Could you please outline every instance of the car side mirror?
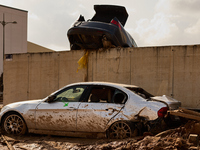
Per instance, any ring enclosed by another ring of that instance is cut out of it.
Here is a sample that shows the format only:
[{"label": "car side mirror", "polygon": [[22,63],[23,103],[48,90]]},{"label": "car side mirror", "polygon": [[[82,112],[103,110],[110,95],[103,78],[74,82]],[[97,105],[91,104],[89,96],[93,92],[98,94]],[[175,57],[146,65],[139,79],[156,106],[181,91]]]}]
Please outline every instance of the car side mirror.
[{"label": "car side mirror", "polygon": [[53,102],[56,97],[55,95],[51,95],[47,98],[46,102],[50,103]]}]

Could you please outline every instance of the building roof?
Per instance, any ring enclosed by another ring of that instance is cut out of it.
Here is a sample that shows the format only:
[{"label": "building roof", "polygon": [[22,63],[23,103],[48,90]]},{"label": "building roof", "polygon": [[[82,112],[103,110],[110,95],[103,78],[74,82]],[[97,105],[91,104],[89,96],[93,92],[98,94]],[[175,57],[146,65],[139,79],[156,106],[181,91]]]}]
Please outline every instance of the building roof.
[{"label": "building roof", "polygon": [[55,51],[44,47],[31,42],[27,41],[27,53],[33,53],[48,52],[53,52]]},{"label": "building roof", "polygon": [[5,7],[11,9],[13,9],[21,11],[27,12],[29,11],[18,9],[19,8],[15,8],[3,5],[0,4],[0,7]]}]

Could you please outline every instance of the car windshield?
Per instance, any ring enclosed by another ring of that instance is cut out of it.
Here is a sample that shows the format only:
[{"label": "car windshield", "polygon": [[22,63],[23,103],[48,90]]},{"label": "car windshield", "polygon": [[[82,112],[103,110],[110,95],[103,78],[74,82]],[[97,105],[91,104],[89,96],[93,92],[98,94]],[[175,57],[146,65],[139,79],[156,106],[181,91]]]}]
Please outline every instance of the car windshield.
[{"label": "car windshield", "polygon": [[132,87],[124,87],[126,88],[138,95],[146,99],[149,99],[151,97],[155,97],[153,95],[145,91],[144,89],[140,88],[136,87],[138,88]]}]

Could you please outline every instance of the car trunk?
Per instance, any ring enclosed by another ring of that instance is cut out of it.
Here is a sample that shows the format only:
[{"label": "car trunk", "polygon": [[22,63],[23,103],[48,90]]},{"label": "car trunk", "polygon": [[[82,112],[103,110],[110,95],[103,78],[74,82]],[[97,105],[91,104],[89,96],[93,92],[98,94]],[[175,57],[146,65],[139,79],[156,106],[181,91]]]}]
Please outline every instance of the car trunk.
[{"label": "car trunk", "polygon": [[119,20],[122,25],[124,26],[128,17],[128,14],[125,7],[121,6],[109,5],[94,5],[94,9],[96,12],[96,13],[91,20],[92,21],[98,21],[107,23],[111,23],[109,22],[115,17]]},{"label": "car trunk", "polygon": [[170,109],[177,109],[181,106],[181,102],[168,96],[164,95],[163,96],[159,96],[151,97],[151,100],[155,101],[159,101],[165,103],[169,108]]}]

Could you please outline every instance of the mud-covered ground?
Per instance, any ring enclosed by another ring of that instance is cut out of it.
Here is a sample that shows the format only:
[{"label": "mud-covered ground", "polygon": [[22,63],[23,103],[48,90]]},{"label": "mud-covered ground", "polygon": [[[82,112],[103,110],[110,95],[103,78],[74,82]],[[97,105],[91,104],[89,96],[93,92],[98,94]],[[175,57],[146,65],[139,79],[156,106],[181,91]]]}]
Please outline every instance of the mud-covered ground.
[{"label": "mud-covered ground", "polygon": [[1,135],[0,150],[8,150],[6,142],[10,144],[16,150],[65,150],[63,149],[82,150],[84,149],[93,150],[99,149],[104,150],[115,149],[140,150],[144,149],[148,150],[151,149],[156,150],[165,149],[169,150],[174,149],[178,149],[182,150],[187,149],[199,149],[197,144],[190,142],[188,138],[191,133],[200,134],[200,123],[198,122],[190,121],[183,126],[165,131],[153,136],[149,136],[149,134],[146,134],[147,136],[131,138],[122,140],[106,139],[96,139],[76,138],[68,137],[54,136],[44,135],[28,134],[23,136],[19,136]]}]

